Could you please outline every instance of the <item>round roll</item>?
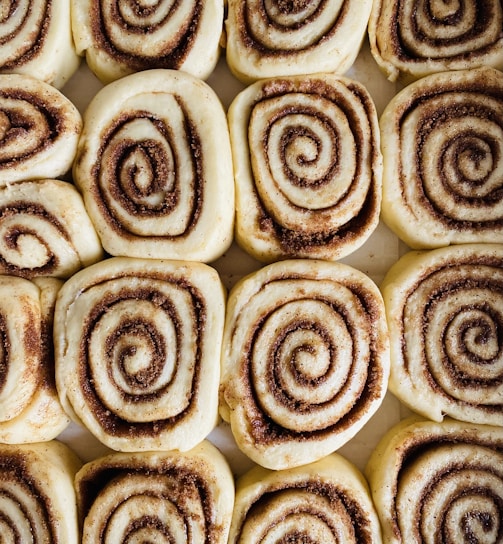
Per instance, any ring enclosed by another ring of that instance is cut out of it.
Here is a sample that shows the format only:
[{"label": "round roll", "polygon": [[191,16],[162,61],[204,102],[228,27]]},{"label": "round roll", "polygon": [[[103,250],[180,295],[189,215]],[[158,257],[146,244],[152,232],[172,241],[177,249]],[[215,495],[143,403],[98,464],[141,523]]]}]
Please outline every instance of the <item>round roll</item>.
[{"label": "round roll", "polygon": [[446,72],[426,77],[408,86],[395,96],[387,106],[380,120],[384,169],[382,214],[384,221],[413,249],[424,249],[463,243],[500,243],[503,235],[503,73],[490,68],[466,71]]},{"label": "round roll", "polygon": [[144,4],[122,1],[112,3],[102,0],[72,0],[72,22],[73,34],[78,53],[85,56],[87,64],[102,82],[108,83],[131,73],[154,68],[179,69],[205,80],[212,72],[219,58],[224,12],[224,0],[187,0],[182,2],[166,0]]},{"label": "round roll", "polygon": [[65,283],[56,302],[54,329],[56,360],[56,378],[60,399],[68,413],[111,449],[123,451],[167,450],[172,449],[188,450],[207,436],[215,426],[218,418],[218,387],[220,374],[219,361],[225,309],[223,287],[216,271],[205,264],[192,262],[110,258],[78,272]]},{"label": "round roll", "polygon": [[245,543],[250,544],[262,543],[301,542],[332,544],[338,543],[357,544],[381,544],[380,526],[367,483],[358,469],[343,457],[334,453],[316,462],[292,469],[276,471],[255,467],[239,478],[236,485],[236,494],[234,511],[229,540],[229,544]]},{"label": "round roll", "polygon": [[214,91],[204,82],[182,72],[171,70],[151,70],[130,75],[105,87],[93,99],[84,116],[84,127],[73,171],[75,182],[82,191],[87,210],[107,251],[115,256],[162,258],[210,262],[222,255],[232,242],[234,215],[234,184],[228,127],[224,110]]},{"label": "round roll", "polygon": [[58,436],[69,425],[69,419],[59,401],[55,383],[52,335],[53,329],[53,314],[56,297],[62,282],[53,278],[37,278],[32,281],[14,276],[0,276],[0,366],[1,370],[0,391],[0,442],[16,444],[48,441]]},{"label": "round roll", "polygon": [[469,0],[462,2],[437,2],[433,1],[411,2],[404,0],[376,0],[373,4],[368,27],[371,51],[377,63],[388,78],[392,81],[399,79],[407,82],[430,74],[449,70],[470,69],[485,66],[503,69],[503,38],[501,32],[503,21],[503,8],[500,0]]},{"label": "round roll", "polygon": [[229,293],[222,354],[221,415],[228,421],[239,448],[256,463],[270,469],[285,469],[316,461],[339,448],[360,430],[380,406],[387,388],[389,365],[388,335],[382,298],[375,284],[361,272],[347,265],[313,260],[288,260],[269,265],[241,280]]},{"label": "round roll", "polygon": [[216,544],[226,544],[230,525],[234,500],[234,480],[226,460],[210,442],[204,441],[188,452],[168,452],[116,453],[99,458],[84,465],[77,475],[75,480],[80,518],[83,526],[82,544],[109,544],[129,542],[182,543],[210,542]]},{"label": "round roll", "polygon": [[447,419],[441,423],[408,419],[393,427],[382,439],[373,453],[365,470],[382,527],[384,541],[393,544],[433,543],[440,542],[448,544],[499,543],[503,535],[503,428],[494,426],[462,423]]},{"label": "round roll", "polygon": [[236,180],[236,240],[243,248],[259,260],[269,262],[288,257],[333,260],[344,257],[361,246],[378,226],[381,201],[382,161],[378,120],[375,106],[367,90],[358,82],[339,76],[324,74],[318,75],[273,79],[257,82],[240,93],[230,105],[229,122]]},{"label": "round roll", "polygon": [[481,244],[468,244],[437,249],[426,252],[410,252],[401,258],[388,272],[381,286],[387,312],[391,346],[391,370],[389,388],[395,395],[416,412],[435,421],[441,421],[445,415],[468,422],[503,425],[503,341],[501,337],[503,326],[503,245]]},{"label": "round roll", "polygon": [[345,73],[353,64],[359,52],[366,30],[372,4],[372,0],[339,0],[288,2],[277,0],[262,2],[255,0],[228,0],[227,36],[226,51],[227,63],[236,77],[247,83],[255,80],[273,77],[328,72]]},{"label": "round roll", "polygon": [[28,76],[14,74],[12,75],[0,75],[0,188],[11,182],[32,179],[55,178],[67,173],[71,169],[82,127],[81,115],[73,103],[54,87]]},{"label": "round roll", "polygon": [[16,2],[6,2],[3,7],[0,23],[0,73],[17,73],[31,76],[59,88],[63,87],[80,65],[80,59],[75,49],[71,30],[70,11],[70,0],[21,0]]},{"label": "round roll", "polygon": [[0,444],[0,533],[3,542],[67,544],[80,544],[75,494],[73,483],[75,474],[81,465],[80,461],[68,447],[57,441],[26,445],[10,445]]},{"label": "round roll", "polygon": [[57,180],[48,179],[21,182],[0,187],[0,273],[30,278],[41,276],[48,276],[66,278],[82,268],[101,260],[103,252],[98,236],[87,214],[81,196],[72,184]]}]

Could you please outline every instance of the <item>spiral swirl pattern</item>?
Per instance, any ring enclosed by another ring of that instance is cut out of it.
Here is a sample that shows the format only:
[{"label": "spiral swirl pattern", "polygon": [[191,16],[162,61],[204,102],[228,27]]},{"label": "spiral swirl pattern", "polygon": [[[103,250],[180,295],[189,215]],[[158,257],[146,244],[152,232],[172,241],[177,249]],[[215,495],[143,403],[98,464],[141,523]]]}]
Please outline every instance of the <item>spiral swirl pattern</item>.
[{"label": "spiral swirl pattern", "polygon": [[240,165],[237,171],[237,241],[258,259],[268,261],[289,257],[336,259],[347,255],[363,244],[378,224],[381,198],[381,154],[379,148],[380,138],[376,111],[370,95],[361,84],[342,77],[326,75],[270,80],[256,83],[237,96],[229,111],[232,147],[236,164]]},{"label": "spiral swirl pattern", "polygon": [[173,0],[164,0],[156,2],[133,2],[129,0],[120,0],[116,2],[109,2],[101,0],[88,0],[75,3],[75,8],[72,14],[76,46],[80,54],[85,54],[88,65],[105,84],[131,73],[156,68],[181,69],[202,79],[208,77],[215,67],[220,52],[219,45],[224,13],[224,4],[222,0],[196,0],[180,2]]},{"label": "spiral swirl pattern", "polygon": [[78,544],[79,540],[73,478],[79,466],[79,462],[71,451],[59,442],[49,442],[44,444],[20,445],[0,445],[0,533],[4,542],[50,542],[56,544]]},{"label": "spiral swirl pattern", "polygon": [[70,169],[75,156],[78,141],[82,127],[82,119],[76,107],[62,94],[53,87],[27,76],[15,74],[11,75],[0,75],[0,186],[3,187],[9,183],[23,180],[47,178],[55,178],[67,173]]},{"label": "spiral swirl pattern", "polygon": [[0,189],[0,272],[27,278],[46,276],[64,278],[68,277],[81,268],[100,260],[104,254],[100,242],[83,204],[82,199],[73,185],[57,180],[39,180],[31,182],[20,182]]},{"label": "spiral swirl pattern", "polygon": [[131,75],[107,86],[94,98],[85,115],[85,124],[74,169],[75,181],[82,190],[88,211],[106,250],[114,256],[169,258],[209,261],[220,256],[231,244],[234,213],[234,184],[229,137],[226,118],[218,98],[209,86],[189,75],[174,71],[155,70]]},{"label": "spiral swirl pattern", "polygon": [[445,1],[428,0],[412,3],[401,0],[386,2],[380,1],[374,3],[373,10],[369,22],[369,34],[372,53],[380,66],[392,81],[401,78],[408,81],[446,70],[469,69],[485,66],[490,66],[501,69],[503,65],[503,40],[501,36],[501,30],[503,22],[503,10],[501,2],[493,0],[477,0],[449,2]]},{"label": "spiral swirl pattern", "polygon": [[63,287],[57,302],[55,322],[56,375],[61,401],[70,413],[107,446],[122,451],[172,449],[189,449],[203,439],[216,425],[218,406],[219,357],[224,315],[223,289],[216,271],[204,265],[196,263],[115,258],[98,263],[74,275]]},{"label": "spiral swirl pattern", "polygon": [[383,184],[383,218],[404,241],[414,248],[428,248],[444,246],[454,243],[485,242],[499,242],[503,235],[503,75],[498,70],[487,69],[437,74],[423,79],[407,87],[390,102],[381,119],[381,130],[386,136],[383,140],[384,177]]},{"label": "spiral swirl pattern", "polygon": [[226,544],[231,519],[234,496],[234,484],[230,470],[221,454],[208,442],[204,442],[185,454],[159,453],[145,452],[141,454],[115,454],[87,463],[76,476],[76,486],[79,506],[83,524],[83,544],[110,544],[124,542],[149,542],[166,543],[211,542],[217,544]]},{"label": "spiral swirl pattern", "polygon": [[503,432],[501,427],[492,427],[488,425],[469,425],[449,420],[439,423],[406,420],[383,438],[370,460],[366,470],[386,541],[392,544],[415,542],[436,543],[498,543],[503,537]]},{"label": "spiral swirl pattern", "polygon": [[500,245],[482,244],[469,244],[421,252],[410,252],[391,268],[381,286],[387,311],[392,349],[390,387],[394,394],[416,411],[436,421],[441,421],[445,414],[464,421],[503,425],[503,346],[500,332],[503,326],[503,249]]},{"label": "spiral swirl pattern", "polygon": [[348,0],[325,0],[288,2],[283,0],[249,1],[229,0],[228,5],[229,16],[226,22],[227,38],[227,62],[237,77],[247,82],[270,77],[329,72],[345,73],[352,65],[358,54],[366,29],[372,3],[366,0],[355,3]]},{"label": "spiral swirl pattern", "polygon": [[19,73],[34,77],[58,88],[62,87],[78,68],[80,60],[75,50],[72,37],[70,19],[70,0],[21,0],[15,2],[11,1],[3,3],[0,12],[0,73]]},{"label": "spiral swirl pattern", "polygon": [[370,497],[370,492],[361,474],[353,465],[337,454],[332,454],[319,461],[293,469],[282,471],[269,471],[256,466],[237,481],[235,505],[229,540],[229,544],[244,542],[251,544],[262,542],[302,542],[330,544],[344,543],[377,544],[381,542],[379,521]]},{"label": "spiral swirl pattern", "polygon": [[37,278],[32,281],[12,276],[0,276],[0,410],[0,442],[10,444],[32,443],[51,440],[65,429],[69,421],[59,401],[54,380],[54,365],[52,343],[52,322],[55,300],[62,282],[53,278]]},{"label": "spiral swirl pattern", "polygon": [[300,260],[273,263],[241,283],[231,292],[224,338],[222,389],[223,399],[222,414],[230,423],[238,445],[251,459],[268,468],[287,468],[316,460],[336,449],[352,437],[364,425],[380,404],[386,389],[389,368],[387,334],[383,305],[378,291],[370,279],[352,268],[333,263]]}]

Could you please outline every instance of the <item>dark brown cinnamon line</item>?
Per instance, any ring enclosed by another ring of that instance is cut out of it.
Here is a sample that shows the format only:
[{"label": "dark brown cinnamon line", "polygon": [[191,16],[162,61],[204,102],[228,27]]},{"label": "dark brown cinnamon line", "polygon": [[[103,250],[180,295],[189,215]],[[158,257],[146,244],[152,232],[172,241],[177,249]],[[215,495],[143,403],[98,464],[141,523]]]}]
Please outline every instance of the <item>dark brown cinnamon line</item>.
[{"label": "dark brown cinnamon line", "polygon": [[[171,418],[157,420],[149,422],[129,422],[117,416],[104,404],[92,387],[93,379],[87,364],[88,357],[88,339],[95,324],[103,313],[114,304],[122,301],[126,298],[132,300],[153,300],[157,295],[159,299],[159,305],[165,309],[176,323],[176,309],[170,308],[171,302],[164,299],[163,295],[142,289],[138,290],[127,290],[127,297],[123,296],[124,292],[103,299],[101,306],[93,309],[83,326],[82,335],[80,341],[81,362],[79,366],[79,379],[81,394],[94,413],[97,421],[103,430],[111,436],[124,437],[132,436],[139,437],[143,436],[148,437],[157,436],[174,425],[192,411],[196,409],[195,403],[200,385],[201,356],[202,348],[200,344],[203,340],[200,333],[198,339],[199,344],[196,351],[196,359],[192,364],[194,373],[187,407]],[[183,285],[184,288],[190,291],[192,299],[192,310],[195,315],[194,329],[203,332],[206,318],[205,304],[200,294],[194,287]],[[155,394],[150,395],[150,399],[153,401],[167,391],[162,391]],[[183,366],[187,362],[182,360],[178,355],[177,364]],[[143,395],[142,399],[148,399],[149,395]],[[181,280],[176,282],[182,286]],[[129,399],[134,403],[134,398]],[[128,395],[124,394],[125,400]]]},{"label": "dark brown cinnamon line", "polygon": [[[152,56],[133,54],[129,51],[125,51],[115,45],[108,29],[108,22],[105,17],[99,0],[95,0],[92,4],[90,17],[92,33],[98,48],[104,51],[111,57],[135,71],[158,68],[173,69],[179,69],[190,52],[199,28],[203,9],[201,0],[192,0],[194,7],[185,27],[181,27],[178,32],[165,46],[163,52]],[[149,34],[169,23],[170,13],[161,21],[155,25],[136,28],[123,21],[116,4],[112,2],[111,6],[116,16],[116,21],[120,22],[125,34],[143,35],[145,40],[149,40]],[[149,16],[156,7],[141,7],[136,4],[137,15]]]},{"label": "dark brown cinnamon line", "polygon": [[[379,392],[382,381],[382,370],[378,363],[378,344],[379,340],[372,329],[375,317],[380,313],[371,297],[356,285],[350,286],[364,308],[367,316],[371,340],[369,366],[365,383],[361,387],[360,394],[349,412],[342,414],[339,420],[335,424],[313,431],[306,431],[301,429],[297,431],[287,429],[279,425],[261,409],[261,404],[253,385],[254,381],[252,373],[251,353],[255,338],[260,330],[261,322],[256,323],[246,355],[246,372],[242,376],[246,381],[249,394],[247,399],[248,411],[247,418],[253,423],[250,427],[250,433],[257,444],[283,443],[293,440],[301,440],[306,443],[321,440],[336,433],[341,433],[350,428],[368,412],[369,405],[376,397],[376,391]],[[282,278],[275,277],[268,283],[272,283],[283,280],[300,279],[293,276],[286,276]],[[344,308],[339,307],[335,310],[344,316]],[[325,301],[329,306],[334,306],[337,302],[331,301]],[[318,409],[322,412],[323,404]]]},{"label": "dark brown cinnamon line", "polygon": [[[135,239],[137,235],[129,231],[119,218],[115,217],[112,206],[107,205],[107,198],[99,184],[100,170],[109,169],[117,174],[115,185],[110,189],[116,200],[130,212],[132,220],[135,216],[141,217],[157,217],[161,220],[165,216],[168,220],[170,210],[176,207],[179,196],[176,191],[166,197],[160,208],[146,209],[144,204],[137,206],[124,191],[118,176],[121,160],[134,146],[138,146],[138,142],[125,142],[122,151],[112,165],[102,163],[106,146],[116,132],[122,128],[126,123],[138,117],[147,119],[152,122],[168,142],[172,139],[177,137],[170,127],[166,126],[163,121],[147,112],[124,113],[120,118],[116,119],[104,137],[104,142],[100,148],[92,172],[94,183],[90,189],[94,194],[94,200],[100,203],[101,214],[106,218],[109,227],[115,231],[122,237],[128,239]],[[188,236],[196,226],[202,210],[204,196],[204,159],[200,139],[197,133],[197,124],[190,119],[189,113],[184,107],[182,99],[178,97],[177,99],[184,113],[186,121],[185,127],[189,140],[189,147],[192,152],[191,156],[194,182],[191,211],[187,229],[181,234],[177,236],[149,236],[150,240],[161,239],[178,239]],[[162,170],[164,162],[153,160],[153,167],[157,164],[161,171],[154,171],[153,178],[162,180],[165,176]],[[155,151],[145,149],[145,155],[155,159]],[[142,142],[142,146],[146,144]]]},{"label": "dark brown cinnamon line", "polygon": [[[350,2],[346,0],[342,2],[340,11],[333,25],[329,31],[324,33],[316,40],[312,42],[309,46],[297,51],[294,49],[271,49],[265,46],[262,42],[262,38],[255,30],[251,24],[248,15],[248,10],[246,4],[242,9],[242,17],[238,18],[239,28],[239,34],[242,42],[248,49],[258,51],[262,56],[269,57],[295,57],[296,53],[308,51],[314,49],[324,42],[333,37],[337,32],[339,27],[342,23],[344,18],[348,15],[350,8],[349,6]],[[311,16],[297,25],[292,27],[293,31],[304,26],[315,24],[319,16],[325,17],[324,8],[327,0],[321,0],[319,9]],[[269,26],[280,30],[282,27],[273,21],[269,19]],[[267,13],[263,9],[264,18],[268,19]]]}]

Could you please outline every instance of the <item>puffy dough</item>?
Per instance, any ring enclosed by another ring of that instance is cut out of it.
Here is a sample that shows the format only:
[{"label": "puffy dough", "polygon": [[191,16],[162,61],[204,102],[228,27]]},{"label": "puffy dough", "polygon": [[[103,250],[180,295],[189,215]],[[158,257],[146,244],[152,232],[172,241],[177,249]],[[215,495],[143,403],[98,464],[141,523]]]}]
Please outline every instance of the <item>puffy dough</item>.
[{"label": "puffy dough", "polygon": [[235,504],[229,544],[244,542],[251,544],[267,541],[276,542],[294,542],[304,540],[310,542],[341,542],[357,544],[379,544],[381,540],[380,524],[370,494],[369,487],[360,471],[342,456],[335,453],[313,463],[290,469],[274,471],[255,466],[237,480]]},{"label": "puffy dough", "polygon": [[382,161],[378,120],[373,100],[362,84],[344,77],[326,74],[319,75],[269,79],[255,83],[240,93],[231,104],[228,115],[234,161],[236,188],[236,241],[248,252],[261,261],[269,262],[286,258],[311,258],[335,260],[352,253],[366,241],[378,225],[382,190]]},{"label": "puffy dough", "polygon": [[127,451],[190,449],[204,439],[215,427],[218,417],[219,360],[224,319],[224,291],[217,271],[202,263],[145,259],[111,258],[88,267],[72,276],[63,286],[56,302],[54,325],[57,388],[61,402],[72,418],[86,428],[105,445],[114,450]]},{"label": "puffy dough", "polygon": [[111,3],[103,0],[72,0],[72,22],[73,34],[78,53],[85,56],[87,64],[103,83],[108,83],[132,73],[144,70],[160,68],[182,70],[202,79],[206,79],[214,69],[219,57],[224,14],[224,0],[187,0],[180,2],[165,0],[144,6],[124,1]]},{"label": "puffy dough", "polygon": [[80,65],[80,58],[76,51],[72,34],[70,15],[70,0],[21,0],[13,4],[8,2],[2,10],[2,16],[0,26],[0,73],[16,73],[34,77],[59,89],[63,87]]},{"label": "puffy dough", "polygon": [[228,0],[228,16],[225,27],[227,36],[226,51],[227,63],[235,76],[247,83],[255,80],[273,77],[328,72],[344,73],[351,67],[359,53],[366,30],[372,4],[372,0],[335,0],[307,2],[283,2],[279,1],[263,2],[255,0]]},{"label": "puffy dough", "polygon": [[378,409],[386,392],[389,370],[388,334],[383,303],[379,290],[369,278],[354,268],[342,264],[311,260],[286,260],[269,265],[241,280],[229,294],[222,352],[221,415],[228,421],[239,448],[256,463],[274,470],[290,468],[315,461],[336,450],[353,437]]},{"label": "puffy dough", "polygon": [[424,249],[463,243],[500,243],[503,237],[503,73],[491,68],[477,69],[433,74],[413,83],[396,95],[387,106],[380,120],[383,158],[383,186],[382,217],[394,232],[413,249]]},{"label": "puffy dough", "polygon": [[54,278],[36,278],[32,281],[14,276],[0,276],[0,333],[1,337],[0,364],[2,368],[2,377],[0,389],[0,442],[14,444],[42,442],[54,439],[66,428],[70,421],[59,400],[55,383],[52,335],[53,331],[53,316],[55,301],[62,282]]},{"label": "puffy dough", "polygon": [[441,421],[445,415],[468,422],[503,425],[503,347],[500,332],[503,326],[503,245],[481,244],[465,244],[421,252],[410,252],[401,258],[389,271],[381,285],[388,318],[391,346],[391,371],[389,385],[390,390],[413,410],[435,421]]},{"label": "puffy dough", "polygon": [[0,75],[0,188],[11,182],[33,179],[57,178],[69,172],[73,164],[82,127],[82,119],[78,110],[72,102],[53,86],[26,75]]},{"label": "puffy dough", "polygon": [[223,107],[215,93],[206,83],[188,74],[173,70],[151,70],[130,75],[108,85],[94,97],[84,116],[84,127],[73,171],[75,181],[83,193],[85,204],[106,251],[115,256],[162,258],[210,262],[224,253],[232,242],[234,217],[234,184],[228,127]]},{"label": "puffy dough", "polygon": [[227,540],[234,501],[234,483],[232,474],[224,457],[210,442],[204,441],[186,453],[171,451],[151,452],[114,453],[86,463],[77,474],[75,481],[80,518],[83,527],[82,544],[99,544],[107,542],[211,542],[217,544],[227,544]]},{"label": "puffy dough", "polygon": [[55,544],[80,544],[80,537],[78,525],[75,493],[73,483],[75,474],[82,464],[70,449],[58,440],[44,443],[7,445],[0,443],[0,495],[2,499],[0,503],[0,528],[3,540],[11,542],[49,542]]},{"label": "puffy dough", "polygon": [[497,542],[501,534],[501,521],[503,517],[503,428],[494,426],[469,424],[447,419],[440,423],[415,419],[407,419],[396,425],[383,437],[374,451],[365,469],[374,501],[381,523],[384,541],[390,544],[408,544],[412,542],[449,542],[464,543],[480,541]]},{"label": "puffy dough", "polygon": [[99,238],[87,213],[81,196],[72,184],[60,180],[47,179],[21,182],[0,188],[0,273],[30,278],[44,276],[67,278],[80,269],[103,259],[103,251]]}]

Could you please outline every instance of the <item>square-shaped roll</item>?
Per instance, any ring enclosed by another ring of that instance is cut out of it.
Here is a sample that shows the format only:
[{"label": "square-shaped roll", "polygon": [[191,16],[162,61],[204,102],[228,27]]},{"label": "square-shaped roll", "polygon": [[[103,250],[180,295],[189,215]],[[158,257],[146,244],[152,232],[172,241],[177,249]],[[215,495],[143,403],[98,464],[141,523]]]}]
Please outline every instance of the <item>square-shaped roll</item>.
[{"label": "square-shaped roll", "polygon": [[89,267],[72,276],[63,286],[56,302],[54,325],[57,388],[62,404],[73,419],[85,427],[99,440],[111,449],[122,451],[166,450],[171,449],[188,450],[204,439],[214,428],[218,419],[218,392],[220,373],[219,361],[224,319],[224,289],[216,271],[203,263],[144,259],[110,258]]},{"label": "square-shaped roll", "polygon": [[382,298],[378,288],[368,276],[350,266],[331,262],[299,259],[276,262],[248,275],[235,285],[229,294],[223,343],[220,409],[223,419],[229,422],[238,447],[257,464],[276,470],[291,468],[315,461],[335,451],[351,439],[368,421],[381,405],[387,389],[389,370],[389,352],[388,333]]},{"label": "square-shaped roll", "polygon": [[269,262],[286,258],[310,258],[337,260],[353,252],[366,241],[378,225],[381,201],[382,165],[378,119],[374,102],[366,88],[360,83],[351,79],[331,74],[317,74],[311,76],[281,77],[258,81],[239,93],[230,106],[228,115],[236,183],[236,241],[249,253],[260,261]]},{"label": "square-shaped roll", "polygon": [[176,70],[151,70],[133,74],[109,84],[95,95],[84,115],[84,126],[73,170],[75,182],[82,192],[86,207],[107,252],[115,256],[190,260],[209,262],[221,256],[231,244],[234,224],[234,183],[228,126],[222,104],[211,86],[193,76]]}]

